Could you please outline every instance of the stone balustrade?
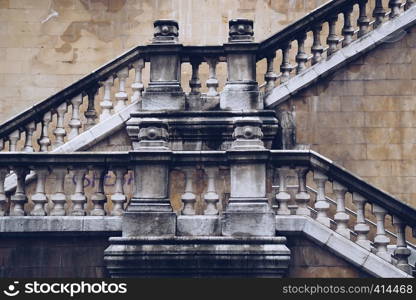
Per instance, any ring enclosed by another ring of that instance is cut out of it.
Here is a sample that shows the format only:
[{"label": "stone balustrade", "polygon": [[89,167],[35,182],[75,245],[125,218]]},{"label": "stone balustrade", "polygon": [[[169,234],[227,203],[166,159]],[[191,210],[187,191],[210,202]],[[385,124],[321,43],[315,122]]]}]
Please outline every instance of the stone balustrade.
[{"label": "stone balustrade", "polygon": [[[129,152],[103,153],[86,152],[66,154],[36,153],[0,153],[0,215],[10,217],[41,216],[119,216],[124,215],[128,230],[122,230],[126,236],[135,236],[142,230],[128,222],[138,222],[137,226],[143,226],[145,236],[148,224],[158,223],[159,219],[172,221],[173,229],[166,225],[168,233],[180,236],[192,235],[201,236],[228,236],[244,229],[263,236],[275,236],[274,216],[298,215],[311,218],[410,274],[413,270],[408,260],[413,248],[410,229],[416,228],[416,210],[377,189],[328,160],[311,151],[293,151],[260,149],[259,139],[261,133],[258,120],[248,118],[236,121],[235,140],[230,151],[170,151],[158,142],[164,136],[160,134],[151,144],[148,139],[142,139],[137,150]],[[276,193],[266,192],[266,186],[257,186],[250,176],[257,176],[257,182],[267,182],[258,176],[266,176],[265,167],[276,171]],[[5,191],[3,183],[11,170],[17,177],[17,185],[14,191]],[[151,121],[141,136],[153,136],[156,126],[163,128],[163,122],[158,125]],[[32,184],[24,181],[29,172],[36,173],[36,182]],[[166,230],[161,227],[152,227],[152,233]],[[255,144],[259,149],[252,149]],[[259,213],[263,219],[258,220]],[[113,183],[109,187],[108,180]]]},{"label": "stone balustrade", "polygon": [[[349,45],[355,40],[360,38],[370,31],[376,29],[384,22],[397,16],[414,5],[415,1],[388,1],[388,7],[385,7],[385,1],[377,0],[345,0],[329,2],[314,11],[305,18],[298,21],[260,43],[257,60],[265,59],[267,64],[267,70],[264,76],[265,83],[261,85],[264,89],[265,97],[278,85],[277,80],[284,83],[294,76],[302,74],[311,66],[332,56],[340,49]],[[274,70],[274,60],[280,61],[280,73]],[[326,37],[322,36],[323,24],[327,24]],[[305,46],[311,44],[310,51]]]},{"label": "stone balustrade", "polygon": [[[414,210],[403,203],[399,203],[406,208],[393,208],[387,204],[392,204],[391,196],[386,197],[388,202],[379,202],[382,198],[376,197],[373,188],[368,184],[357,185],[357,178],[348,178],[351,174],[318,156],[308,159],[309,163],[300,163],[299,153],[294,152],[292,156],[293,162],[286,165],[275,152],[277,160],[276,169],[278,175],[275,198],[277,203],[276,215],[299,215],[312,217],[317,221],[348,239],[354,241],[359,245],[390,263],[394,264],[407,273],[412,274],[413,268],[408,262],[408,258],[411,254],[411,249],[415,249],[414,240],[409,239],[411,229],[415,227],[414,221],[404,219],[400,212],[408,212],[408,216],[413,215]],[[287,181],[292,183],[291,188],[295,190],[288,194]],[[283,156],[291,154],[280,151]],[[410,229],[406,235],[406,228]],[[385,230],[389,227],[391,231]],[[315,187],[310,188],[309,184]]]},{"label": "stone balustrade", "polygon": [[[106,120],[114,114],[121,111],[130,103],[140,105],[141,97],[144,87],[142,80],[142,73],[145,65],[144,60],[136,56],[130,59],[131,63],[122,62],[112,68],[108,67],[101,71],[99,75],[89,80],[89,76],[81,80],[81,84],[77,83],[44,101],[3,124],[0,128],[0,150],[7,152],[44,152],[53,151],[95,125]],[[130,86],[131,96],[127,92],[127,81],[133,73]]]}]

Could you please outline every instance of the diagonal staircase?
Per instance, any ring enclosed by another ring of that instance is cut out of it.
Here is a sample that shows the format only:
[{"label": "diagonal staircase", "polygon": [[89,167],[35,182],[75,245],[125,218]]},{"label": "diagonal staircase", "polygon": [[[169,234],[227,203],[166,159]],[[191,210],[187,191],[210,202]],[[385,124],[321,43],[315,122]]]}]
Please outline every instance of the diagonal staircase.
[{"label": "diagonal staircase", "polygon": [[[146,63],[153,63],[155,44],[140,46],[130,50],[61,91],[0,125],[0,187],[1,214],[0,227],[7,233],[9,226],[17,233],[19,228],[10,224],[29,220],[43,223],[42,218],[54,218],[47,227],[35,226],[40,231],[60,231],[71,217],[94,217],[95,226],[110,226],[105,219],[108,214],[117,220],[112,228],[105,230],[119,233],[122,229],[120,219],[126,205],[127,196],[122,187],[122,179],[128,170],[135,171],[132,166],[144,158],[133,157],[129,152],[105,153],[83,152],[137,119],[144,118],[143,111],[150,110],[143,101],[144,84],[142,78]],[[276,233],[284,235],[304,235],[373,276],[384,277],[411,277],[414,271],[416,224],[416,210],[368,183],[327,159],[312,151],[295,151],[273,150],[268,147],[268,157],[264,162],[278,174],[278,192],[268,198],[275,205]],[[259,44],[253,43],[243,50],[254,56],[257,63],[266,58],[267,69],[259,106],[248,108],[258,110],[276,108],[299,91],[378,46],[385,40],[391,38],[416,24],[416,6],[413,1],[390,1],[390,10],[383,8],[382,1],[373,1],[372,20],[367,16],[368,0],[338,0],[329,2]],[[189,83],[190,89],[183,108],[197,113],[203,110],[217,110],[227,91],[219,94],[216,67],[219,62],[233,63],[231,54],[234,46],[230,43],[218,46],[190,46],[174,45],[181,63],[189,63],[192,67],[192,77]],[[174,167],[194,167],[200,164],[232,165],[232,161],[221,148],[195,151],[174,151],[168,162]],[[185,175],[186,197],[182,196],[182,218],[178,217],[178,235],[218,235],[218,233],[195,228],[180,233],[181,224],[187,228],[187,212],[195,216],[191,176]],[[79,183],[74,194],[67,194],[63,187],[68,169],[82,182],[89,170],[100,173],[98,188],[88,194]],[[109,197],[111,205],[105,207],[104,178],[111,172],[116,176],[117,188]],[[210,76],[206,83],[207,93],[200,93],[199,68],[202,63],[209,64]],[[217,211],[207,196],[205,205],[210,206],[213,216],[203,221],[210,226],[220,221]],[[58,189],[47,199],[44,186],[48,179],[56,179]],[[206,169],[211,196],[216,194],[213,174],[206,165],[199,169]],[[325,47],[321,42],[322,25],[325,21],[330,25]],[[24,188],[36,179],[37,190],[31,196]],[[281,51],[280,75],[273,70],[274,61]],[[342,38],[336,35],[339,15],[343,15]],[[291,48],[297,42],[296,65],[290,62]],[[326,182],[331,182],[336,201],[331,200],[326,189]],[[391,216],[395,234],[387,230],[386,214]],[[351,206],[346,200],[346,193],[352,194]],[[146,157],[147,161],[157,161],[160,157]],[[45,170],[45,165],[51,166],[53,175]],[[407,227],[413,229],[413,237],[405,231]],[[309,55],[305,50],[308,43],[312,44]],[[87,199],[91,199],[90,208],[86,207]],[[287,184],[294,181],[291,192]],[[355,16],[358,29],[352,25]],[[316,187],[311,187],[307,182],[314,182]],[[365,208],[367,203],[371,205],[371,211]],[[358,16],[353,13],[357,4]],[[146,90],[153,88],[151,81]],[[131,84],[127,89],[126,84],[130,79]],[[30,197],[32,206],[27,206]],[[65,210],[72,205],[72,211]],[[307,38],[312,31],[312,39]],[[115,78],[118,85],[114,88]]]}]

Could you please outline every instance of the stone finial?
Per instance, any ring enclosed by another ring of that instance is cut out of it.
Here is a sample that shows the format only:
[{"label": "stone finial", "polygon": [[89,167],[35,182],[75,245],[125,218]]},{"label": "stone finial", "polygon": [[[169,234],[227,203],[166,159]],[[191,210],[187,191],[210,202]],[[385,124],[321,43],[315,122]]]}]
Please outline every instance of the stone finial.
[{"label": "stone finial", "polygon": [[169,136],[168,131],[168,124],[162,120],[151,118],[142,119],[139,124],[138,142],[137,146],[138,146],[136,150],[169,150],[167,142]]},{"label": "stone finial", "polygon": [[262,123],[261,119],[255,118],[239,118],[235,120],[235,128],[233,133],[233,137],[234,141],[232,144],[232,149],[264,149],[264,145],[262,141],[263,134],[261,129]]},{"label": "stone finial", "polygon": [[153,43],[174,43],[178,42],[179,28],[178,22],[174,20],[156,20],[154,23],[154,34]]},{"label": "stone finial", "polygon": [[254,40],[253,21],[248,19],[233,19],[229,21],[229,42],[253,42]]}]

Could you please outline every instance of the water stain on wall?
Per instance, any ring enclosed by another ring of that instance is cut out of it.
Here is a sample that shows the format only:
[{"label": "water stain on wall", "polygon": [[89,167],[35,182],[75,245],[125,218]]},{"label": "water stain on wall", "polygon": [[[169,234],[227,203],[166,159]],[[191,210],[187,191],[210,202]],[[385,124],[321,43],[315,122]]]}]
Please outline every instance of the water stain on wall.
[{"label": "water stain on wall", "polygon": [[[60,36],[61,40],[65,43],[61,47],[56,49],[57,52],[66,53],[72,50],[72,45],[80,39],[83,31],[93,34],[95,36],[101,41],[108,43],[122,36],[123,32],[126,32],[130,29],[139,25],[139,22],[136,21],[131,17],[140,15],[143,11],[126,5],[127,0],[79,0],[82,5],[81,6],[90,14],[91,19],[87,21],[72,21]],[[56,9],[68,7],[71,3],[60,0],[53,0]]]}]

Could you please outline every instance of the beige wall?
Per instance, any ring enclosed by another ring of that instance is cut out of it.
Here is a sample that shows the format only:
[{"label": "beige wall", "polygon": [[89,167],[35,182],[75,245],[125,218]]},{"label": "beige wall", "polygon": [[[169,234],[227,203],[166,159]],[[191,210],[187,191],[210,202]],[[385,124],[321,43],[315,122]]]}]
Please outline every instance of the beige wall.
[{"label": "beige wall", "polygon": [[292,99],[287,105],[296,107],[297,129],[298,143],[311,144],[311,148],[343,165],[348,169],[388,192],[411,204],[416,207],[416,31],[414,27],[409,34],[393,43],[386,43],[357,61],[338,71],[328,78],[312,86]]},{"label": "beige wall", "polygon": [[152,21],[161,18],[172,18],[178,20],[180,25],[180,40],[186,44],[218,44],[226,41],[228,20],[237,17],[247,17],[255,20],[255,33],[258,40],[262,40],[289,23],[299,18],[327,0],[0,0],[0,120],[1,122],[33,104],[44,99],[128,49],[137,45],[147,43],[152,37],[153,30]]}]

